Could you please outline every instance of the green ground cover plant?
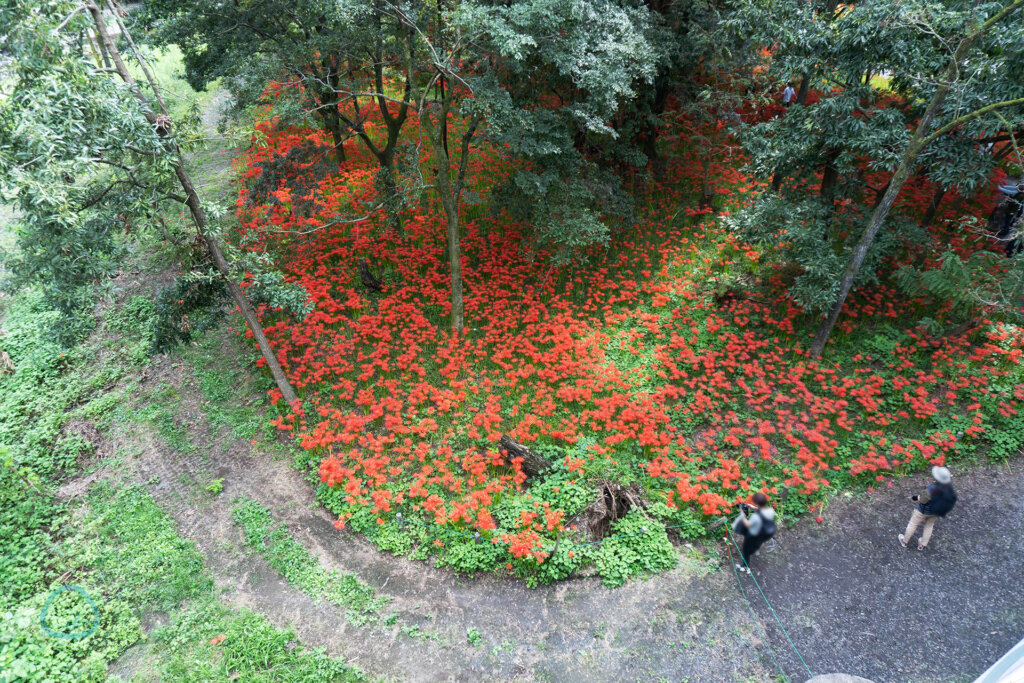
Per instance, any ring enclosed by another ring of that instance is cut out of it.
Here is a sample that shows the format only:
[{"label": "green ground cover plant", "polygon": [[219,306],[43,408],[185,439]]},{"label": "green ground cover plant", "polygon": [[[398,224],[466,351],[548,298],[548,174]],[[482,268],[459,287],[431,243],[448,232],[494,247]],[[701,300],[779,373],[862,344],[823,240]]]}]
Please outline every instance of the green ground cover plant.
[{"label": "green ground cover plant", "polygon": [[317,600],[322,599],[345,609],[348,620],[355,625],[364,625],[375,617],[386,603],[386,599],[376,596],[375,592],[355,575],[324,569],[310,552],[290,535],[286,525],[276,523],[267,508],[252,500],[240,499],[236,504],[232,516],[244,531],[247,545],[257,551],[290,583]]},{"label": "green ground cover plant", "polygon": [[[274,628],[261,616],[219,605],[195,544],[178,537],[174,524],[140,487],[106,482],[93,484],[81,506],[65,506],[46,493],[17,484],[5,469],[0,493],[4,498],[0,507],[0,564],[7,576],[0,594],[0,680],[106,680],[108,666],[131,646],[148,642],[142,632],[141,617],[155,612],[169,614],[173,623],[150,634],[149,639],[166,647],[152,648],[145,664],[149,673],[180,680],[213,681],[240,674],[248,680],[274,681],[317,680],[357,681],[362,676],[339,660],[297,646],[292,633]],[[62,584],[78,586],[86,595],[69,591],[50,599]],[[84,638],[64,638],[59,634],[89,632]],[[205,643],[222,635],[215,645]],[[49,635],[42,624],[59,636]]]},{"label": "green ground cover plant", "polygon": [[[10,354],[15,370],[0,379],[0,570],[0,681],[106,681],[109,668],[131,647],[145,650],[135,674],[167,680],[214,681],[240,676],[256,681],[360,681],[363,675],[340,660],[302,646],[291,632],[273,627],[261,615],[221,605],[195,545],[179,537],[174,524],[144,490],[114,477],[92,484],[83,498],[67,503],[54,496],[57,484],[92,467],[118,468],[119,456],[97,463],[90,441],[67,428],[69,424],[92,425],[105,432],[139,420],[153,424],[172,447],[189,448],[187,437],[162,402],[172,399],[170,386],[159,389],[147,400],[126,401],[139,370],[148,364],[153,335],[153,305],[147,297],[133,296],[107,309],[98,333],[68,350],[59,346],[49,336],[47,322],[56,314],[32,291],[15,296],[5,307],[0,347]],[[144,635],[142,619],[151,614],[167,614],[171,624]],[[95,627],[93,632],[78,639],[59,635],[85,633]]]}]

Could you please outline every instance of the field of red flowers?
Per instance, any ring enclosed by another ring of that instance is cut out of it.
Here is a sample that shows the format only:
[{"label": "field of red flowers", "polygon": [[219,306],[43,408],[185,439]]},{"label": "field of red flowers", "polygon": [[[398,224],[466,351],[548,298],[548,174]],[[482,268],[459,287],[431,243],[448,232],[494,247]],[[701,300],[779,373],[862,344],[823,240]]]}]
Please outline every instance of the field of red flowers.
[{"label": "field of red flowers", "polygon": [[[964,335],[936,340],[918,324],[924,314],[943,321],[945,303],[908,298],[887,284],[861,290],[850,300],[823,362],[805,355],[815,324],[786,296],[785,273],[727,232],[720,218],[749,200],[764,184],[742,175],[736,153],[718,155],[710,170],[717,195],[713,211],[692,209],[702,166],[684,142],[693,132],[680,125],[666,183],[643,185],[637,222],[584,266],[554,267],[522,248],[526,228],[489,209],[485,199],[510,165],[485,143],[473,148],[469,177],[482,202],[463,203],[466,330],[459,336],[450,331],[444,215],[426,191],[410,200],[402,240],[387,233],[383,214],[346,224],[375,203],[375,160],[352,142],[345,168],[325,167],[329,143],[319,132],[281,125],[271,118],[256,126],[265,143],[240,156],[239,243],[247,250],[270,253],[289,281],[304,287],[315,309],[301,322],[275,310],[261,310],[267,333],[302,400],[277,418],[278,428],[293,433],[320,477],[319,497],[339,521],[371,537],[384,548],[468,571],[506,568],[536,582],[557,579],[593,565],[612,584],[628,573],[660,569],[675,561],[668,535],[699,537],[709,522],[758,490],[771,495],[783,518],[812,509],[837,488],[883,486],[894,475],[963,458],[1008,457],[1024,444],[1023,330],[991,320]],[[614,541],[590,545],[577,519],[603,481],[638,482],[649,505],[613,525]],[[556,462],[547,472],[528,481],[519,463],[496,446],[504,433]],[[987,246],[982,235],[954,236],[953,222],[938,220],[931,231],[964,253]],[[934,192],[924,180],[904,190],[903,211],[921,211]],[[381,294],[360,285],[358,263],[364,257],[386,284]]]}]

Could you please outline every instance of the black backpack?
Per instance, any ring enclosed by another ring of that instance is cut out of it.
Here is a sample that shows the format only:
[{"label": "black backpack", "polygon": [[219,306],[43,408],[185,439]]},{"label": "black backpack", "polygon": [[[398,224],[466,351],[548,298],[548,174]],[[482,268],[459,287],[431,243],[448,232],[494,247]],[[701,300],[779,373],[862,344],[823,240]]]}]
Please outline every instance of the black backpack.
[{"label": "black backpack", "polygon": [[759,537],[766,540],[772,538],[775,534],[777,530],[777,526],[774,518],[768,519],[762,515],[762,526]]},{"label": "black backpack", "polygon": [[943,517],[953,509],[958,499],[955,490],[951,488],[943,491],[941,496],[932,498],[927,505],[928,510],[927,514],[937,515]]}]

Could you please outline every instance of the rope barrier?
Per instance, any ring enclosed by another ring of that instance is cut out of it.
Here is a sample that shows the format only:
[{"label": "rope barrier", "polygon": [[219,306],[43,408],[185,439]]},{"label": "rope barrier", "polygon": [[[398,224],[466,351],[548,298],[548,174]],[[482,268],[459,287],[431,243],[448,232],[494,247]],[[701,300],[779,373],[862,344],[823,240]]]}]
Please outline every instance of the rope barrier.
[{"label": "rope barrier", "polygon": [[755,624],[761,633],[762,639],[770,654],[774,663],[779,670],[784,680],[788,682],[790,680],[781,664],[776,656],[765,631],[752,607],[744,589],[734,562],[732,554],[732,544],[727,542],[727,548],[729,552],[729,560],[742,595]]},{"label": "rope barrier", "polygon": [[[784,627],[770,602],[758,582],[745,558],[743,558],[742,552],[730,527],[727,531],[730,549],[730,562],[732,558],[731,551],[731,546],[735,545],[748,571],[750,576],[780,629],[810,677],[813,677],[813,674],[800,652]],[[750,607],[749,601],[747,599],[734,564],[733,569],[744,597]]]}]

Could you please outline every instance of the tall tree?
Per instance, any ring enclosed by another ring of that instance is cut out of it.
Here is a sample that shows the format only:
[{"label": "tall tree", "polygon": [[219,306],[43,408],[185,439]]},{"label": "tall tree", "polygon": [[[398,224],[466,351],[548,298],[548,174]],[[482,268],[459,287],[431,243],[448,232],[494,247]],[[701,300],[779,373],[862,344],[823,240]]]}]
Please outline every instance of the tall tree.
[{"label": "tall tree", "polygon": [[647,7],[614,0],[575,0],[557,3],[530,0],[507,2],[464,2],[452,18],[475,36],[484,51],[464,77],[474,90],[474,99],[484,108],[488,138],[507,154],[514,169],[507,184],[496,191],[497,200],[532,227],[533,244],[546,249],[558,261],[568,261],[590,246],[608,244],[613,226],[630,218],[631,203],[621,184],[621,170],[645,166],[637,130],[622,124],[634,110],[630,106],[655,80],[658,62],[665,53],[655,40],[657,18]]},{"label": "tall tree", "polygon": [[[828,313],[811,350],[820,355],[839,309],[853,286],[878,280],[885,255],[921,239],[921,228],[906,217],[890,217],[890,210],[904,182],[920,168],[940,185],[968,193],[985,184],[996,160],[977,144],[979,139],[1005,128],[992,113],[961,119],[965,113],[1024,94],[1024,79],[1016,65],[1022,50],[1022,33],[1003,20],[1016,10],[1015,3],[915,2],[893,3],[871,0],[841,7],[821,21],[813,5],[796,0],[768,4],[742,0],[728,25],[763,45],[772,45],[768,73],[784,81],[803,74],[815,74],[823,94],[814,104],[791,106],[783,115],[751,128],[742,136],[754,171],[765,177],[784,168],[793,181],[780,198],[764,193],[752,207],[731,220],[743,237],[803,269],[790,288],[795,299],[810,311]],[[891,181],[865,195],[864,171],[891,172]],[[888,90],[873,87],[870,75],[881,72],[892,75]],[[959,123],[934,136],[935,129],[959,119]],[[839,214],[834,209],[839,200],[847,207]],[[987,24],[985,16],[1002,18]]]},{"label": "tall tree", "polygon": [[[256,0],[252,2],[195,3],[188,0],[154,0],[144,5],[139,21],[153,27],[152,40],[159,45],[178,44],[183,51],[187,76],[195,88],[204,88],[215,79],[223,78],[241,105],[260,98],[269,80],[286,83],[274,104],[286,119],[311,114],[331,137],[339,165],[345,162],[344,142],[355,137],[375,158],[379,165],[378,181],[391,226],[400,235],[405,202],[397,180],[396,157],[402,129],[410,113],[412,77],[405,69],[401,56],[402,26],[387,0],[323,2],[316,0]],[[383,136],[366,124],[380,120],[384,125]]]},{"label": "tall tree", "polygon": [[[136,82],[106,24],[120,13],[111,5],[111,13],[95,3],[50,2],[44,5],[18,0],[3,5],[0,25],[11,27],[6,44],[16,59],[13,87],[0,110],[0,139],[4,152],[0,162],[22,213],[18,232],[21,254],[15,268],[52,295],[70,282],[81,286],[82,273],[98,276],[116,267],[105,251],[112,243],[115,228],[141,219],[164,201],[187,205],[198,233],[252,331],[283,397],[291,403],[297,398],[263,332],[253,308],[233,278],[185,165],[176,129],[144,61],[137,62],[149,87]],[[76,37],[91,32],[110,66],[99,67],[89,61]],[[137,57],[129,31],[120,24],[118,34]],[[95,237],[104,248],[98,252],[91,239]]]}]

